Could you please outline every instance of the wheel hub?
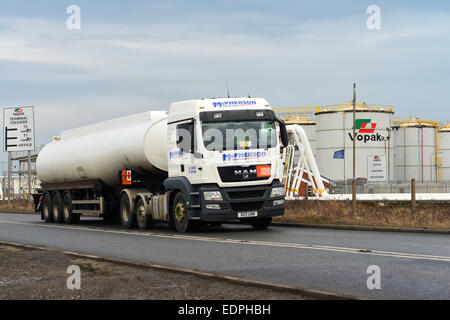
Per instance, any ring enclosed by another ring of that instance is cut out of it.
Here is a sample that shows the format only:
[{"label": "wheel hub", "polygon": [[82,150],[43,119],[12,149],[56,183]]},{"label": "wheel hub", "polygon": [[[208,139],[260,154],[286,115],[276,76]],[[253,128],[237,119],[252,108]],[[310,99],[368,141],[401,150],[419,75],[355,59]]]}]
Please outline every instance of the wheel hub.
[{"label": "wheel hub", "polygon": [[184,205],[180,202],[176,204],[175,211],[175,217],[178,222],[183,222],[185,217],[185,209]]},{"label": "wheel hub", "polygon": [[145,208],[144,206],[140,206],[137,211],[137,218],[140,223],[143,223],[145,219]]}]

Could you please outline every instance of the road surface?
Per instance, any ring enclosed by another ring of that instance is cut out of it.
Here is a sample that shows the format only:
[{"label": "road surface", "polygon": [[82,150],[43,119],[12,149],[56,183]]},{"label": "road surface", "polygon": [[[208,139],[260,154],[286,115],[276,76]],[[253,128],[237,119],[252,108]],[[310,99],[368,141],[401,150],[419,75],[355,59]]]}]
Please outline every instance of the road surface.
[{"label": "road surface", "polygon": [[[378,299],[450,299],[450,235],[356,231],[304,228],[273,227],[259,232],[245,225],[225,225],[219,228],[203,228],[194,233],[186,234],[175,233],[162,224],[151,230],[126,230],[93,218],[83,218],[78,225],[48,224],[41,221],[39,215],[8,213],[0,213],[0,241],[6,241],[34,245],[138,262],[158,264],[233,276],[241,278],[297,287],[308,290],[318,290],[351,297]],[[367,281],[371,274],[367,273],[368,266],[379,266],[381,289],[368,290]]]}]

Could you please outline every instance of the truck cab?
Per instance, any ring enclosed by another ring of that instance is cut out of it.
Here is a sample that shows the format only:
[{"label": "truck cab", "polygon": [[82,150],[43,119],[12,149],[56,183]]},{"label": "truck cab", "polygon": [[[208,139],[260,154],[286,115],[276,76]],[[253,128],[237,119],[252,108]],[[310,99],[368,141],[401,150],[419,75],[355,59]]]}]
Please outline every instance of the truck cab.
[{"label": "truck cab", "polygon": [[285,207],[284,196],[284,187],[281,181],[284,167],[282,149],[287,143],[286,129],[283,122],[277,119],[268,102],[260,98],[225,98],[221,99],[205,99],[177,102],[172,104],[169,111],[167,133],[168,177],[163,183],[170,196],[168,201],[172,214],[172,222],[178,231],[186,231],[196,221],[202,221],[214,225],[218,225],[227,220],[239,220],[248,222],[254,227],[260,229],[265,228],[271,223],[272,217],[283,215]]}]

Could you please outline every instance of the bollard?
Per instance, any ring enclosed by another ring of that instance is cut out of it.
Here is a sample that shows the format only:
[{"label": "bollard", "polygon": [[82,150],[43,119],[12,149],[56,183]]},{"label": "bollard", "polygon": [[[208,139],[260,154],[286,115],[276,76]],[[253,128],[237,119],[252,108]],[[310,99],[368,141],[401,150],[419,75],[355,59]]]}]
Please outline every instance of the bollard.
[{"label": "bollard", "polygon": [[414,177],[411,181],[411,204],[412,212],[414,212],[416,208],[416,186]]}]

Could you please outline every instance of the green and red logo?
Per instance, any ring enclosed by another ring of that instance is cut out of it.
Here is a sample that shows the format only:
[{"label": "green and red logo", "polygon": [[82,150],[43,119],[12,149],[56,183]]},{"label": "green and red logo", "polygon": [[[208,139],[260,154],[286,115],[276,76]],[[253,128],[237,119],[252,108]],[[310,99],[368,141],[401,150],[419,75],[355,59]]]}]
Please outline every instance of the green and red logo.
[{"label": "green and red logo", "polygon": [[23,109],[19,107],[14,109],[14,113],[18,114],[22,114],[23,113]]},{"label": "green and red logo", "polygon": [[377,125],[377,123],[372,123],[372,120],[370,119],[356,119],[355,121],[356,129],[359,130],[358,133],[374,133]]},{"label": "green and red logo", "polygon": [[364,143],[371,142],[376,142],[385,141],[387,138],[379,133],[374,133],[377,127],[377,123],[373,122],[372,123],[372,119],[355,119],[355,130],[359,130],[355,132],[355,136],[349,132],[348,134],[351,141],[357,140]]}]

